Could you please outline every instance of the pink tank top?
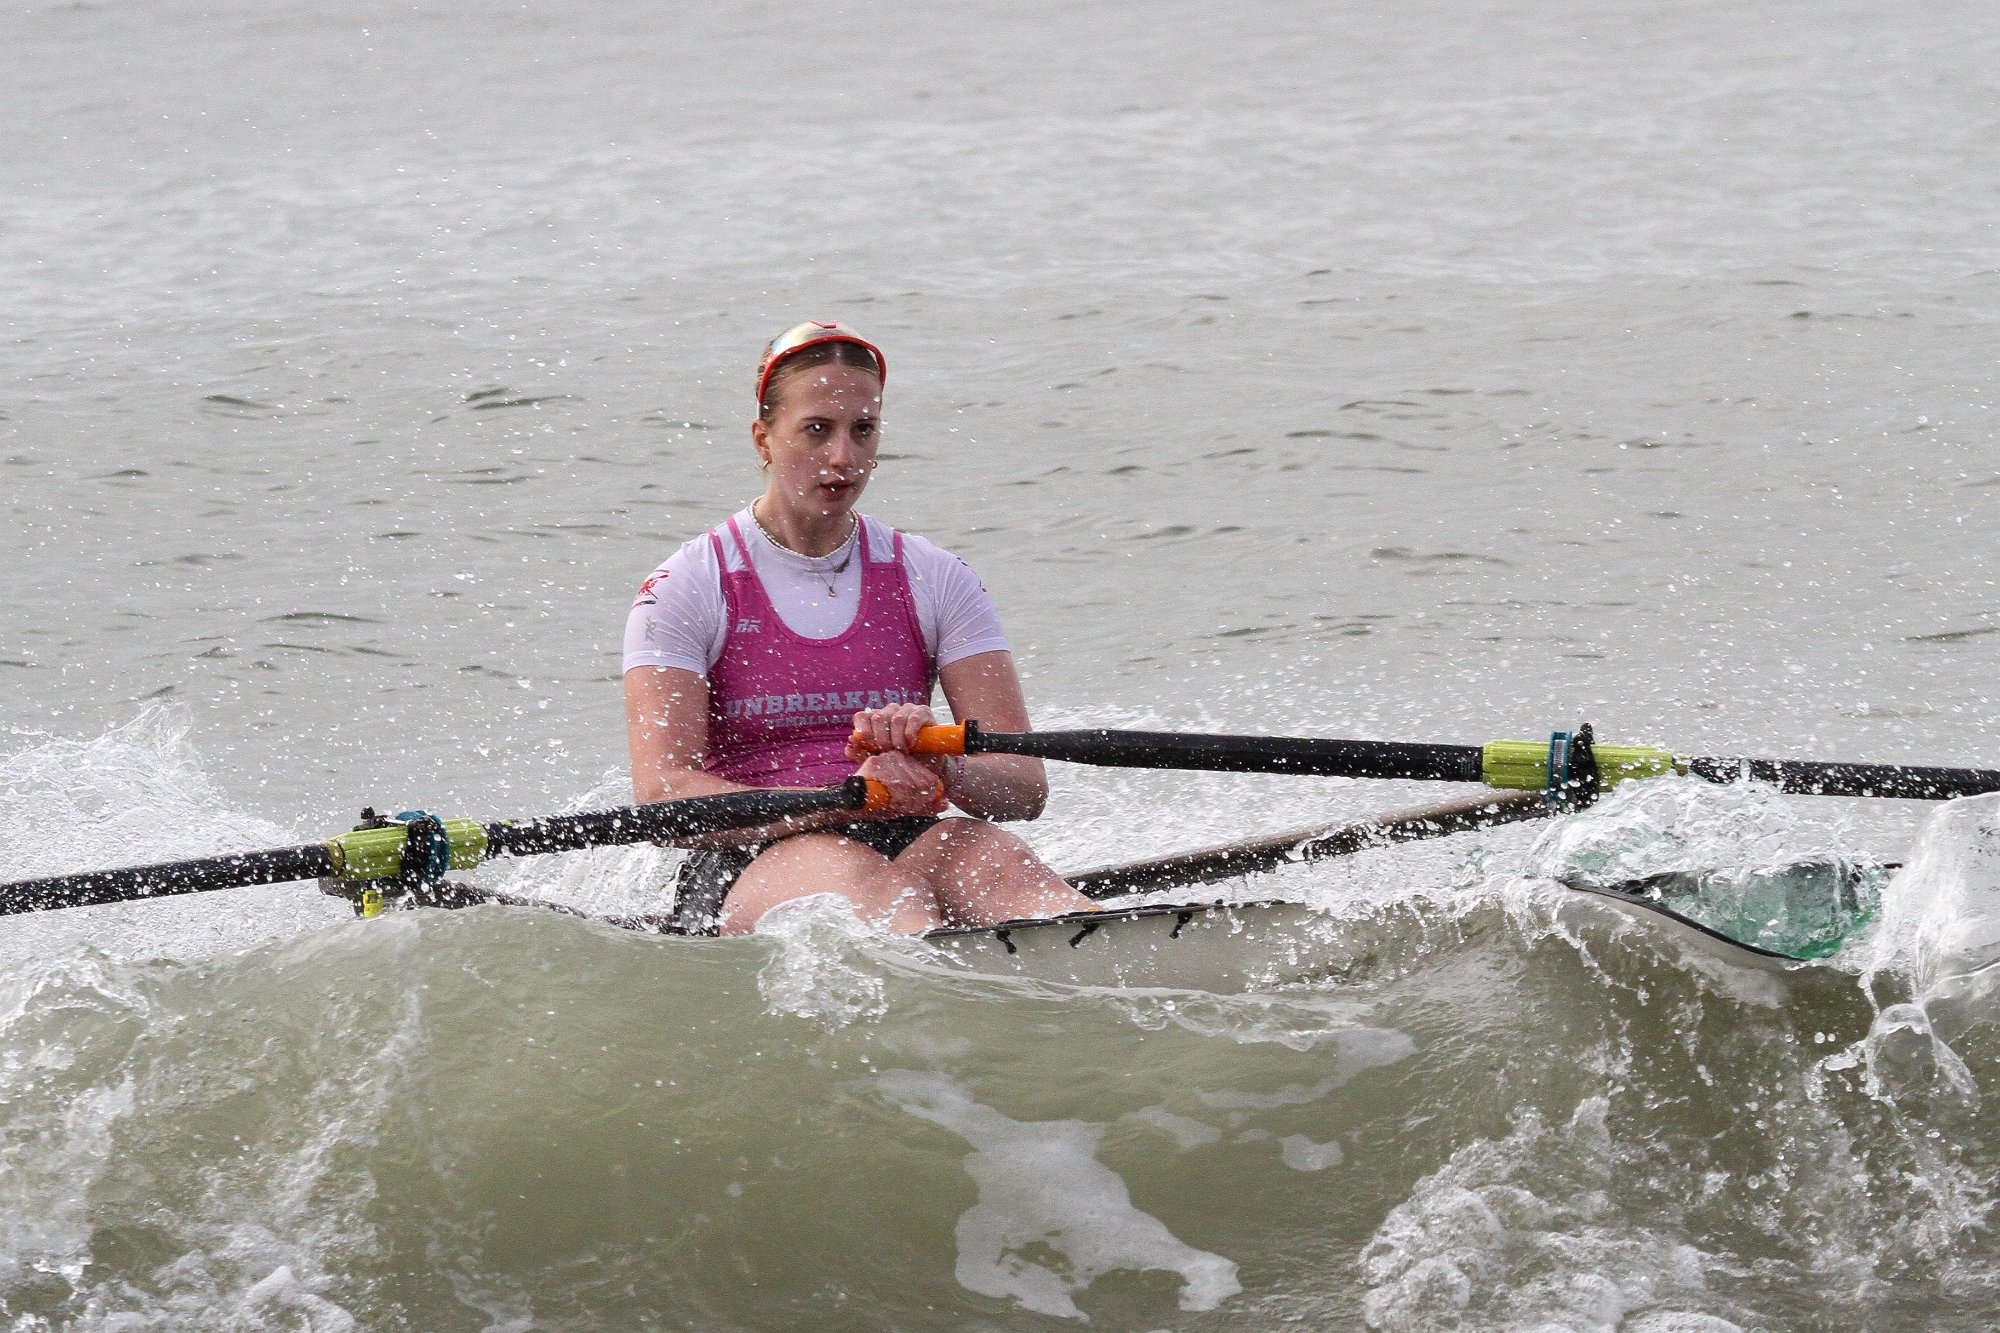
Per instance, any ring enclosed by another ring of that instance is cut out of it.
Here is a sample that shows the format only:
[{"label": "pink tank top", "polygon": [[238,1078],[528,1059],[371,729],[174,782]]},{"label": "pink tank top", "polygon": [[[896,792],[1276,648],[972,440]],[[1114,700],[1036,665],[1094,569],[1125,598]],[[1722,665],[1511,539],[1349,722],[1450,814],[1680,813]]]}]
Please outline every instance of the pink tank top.
[{"label": "pink tank top", "polygon": [[710,705],[705,770],[727,779],[757,787],[829,785],[853,775],[857,765],[844,756],[856,711],[899,703],[929,703],[936,675],[934,661],[926,648],[903,560],[902,535],[894,532],[889,559],[873,560],[865,530],[856,536],[863,549],[860,607],[848,629],[829,639],[806,638],[785,625],[750,562],[743,535],[733,516],[723,526],[744,562],[741,571],[728,569],[719,529],[709,532],[721,578],[728,626],[720,656],[709,671]]}]

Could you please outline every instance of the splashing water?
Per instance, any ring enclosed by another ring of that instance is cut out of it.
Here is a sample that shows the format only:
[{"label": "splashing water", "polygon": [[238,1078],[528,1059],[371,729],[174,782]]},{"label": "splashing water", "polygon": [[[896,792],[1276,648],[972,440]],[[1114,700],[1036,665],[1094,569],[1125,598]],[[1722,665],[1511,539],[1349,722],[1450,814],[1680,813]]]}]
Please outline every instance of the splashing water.
[{"label": "splashing water", "polygon": [[[24,732],[25,746],[0,757],[0,881],[205,856],[302,842],[296,832],[231,807],[189,738],[189,723],[180,708],[149,702],[130,721],[88,740]],[[24,961],[91,949],[115,957],[197,957],[253,946],[336,922],[350,912],[343,903],[306,891],[285,887],[244,889],[149,902],[11,918],[0,940],[0,960]]]},{"label": "splashing water", "polygon": [[1588,810],[1546,826],[1529,855],[1534,872],[1553,879],[1579,879],[1599,886],[1675,873],[1702,873],[1718,867],[1776,871],[1799,861],[1801,845],[1810,840],[1821,843],[1827,859],[1864,859],[1851,843],[1851,831],[1836,814],[1801,812],[1798,802],[1755,782],[1719,785],[1691,777],[1672,777],[1619,785]]},{"label": "splashing water", "polygon": [[905,942],[860,918],[848,901],[834,894],[816,894],[788,901],[767,912],[758,922],[756,934],[774,947],[770,959],[759,972],[759,986],[772,1015],[791,1015],[831,1029],[881,1014],[888,1004],[879,959]]},{"label": "splashing water", "polygon": [[0,759],[0,879],[23,879],[45,874],[194,857],[297,841],[289,830],[231,811],[188,739],[189,723],[183,710],[155,702],[142,707],[130,722],[85,741],[36,733],[24,737],[31,743]]},{"label": "splashing water", "polygon": [[[1625,908],[1590,926],[1560,921],[1561,875],[1679,874],[1742,885],[1766,867],[1864,852],[1838,815],[1792,814],[1765,792],[1668,785],[1616,795],[1568,825],[1289,869],[1273,883],[1317,905],[1308,928],[1282,947],[1306,980],[1235,993],[1090,987],[970,974],[925,943],[883,936],[834,901],[801,899],[743,940],[673,941],[543,912],[490,908],[324,923],[241,953],[241,933],[178,963],[143,935],[114,954],[39,931],[72,913],[9,923],[35,945],[0,986],[0,1305],[16,1327],[438,1330],[572,1326],[1060,1327],[1258,1329],[1304,1320],[1318,1326],[1714,1330],[1794,1324],[1835,1294],[1876,1328],[1981,1319],[2000,1264],[1983,1231],[1999,1145],[1977,1114],[1994,1074],[1992,800],[1943,807],[1888,884],[1862,976],[1852,952],[1752,989],[1692,968]],[[52,784],[79,810],[101,764],[200,774],[183,734],[151,713],[95,750],[41,739],[9,758],[24,811]],[[514,892],[653,909],[670,854],[646,847],[628,859],[548,858],[493,868]],[[213,788],[191,776],[158,818],[233,822]]]},{"label": "splashing water", "polygon": [[2000,989],[2000,856],[2000,795],[1960,799],[1940,806],[1921,833],[1911,856],[1884,894],[1882,927],[1872,963],[1877,970],[1907,973],[1918,999],[1945,1010],[1964,1012],[1965,1022],[1952,1022],[1954,1030],[1968,1026]]},{"label": "splashing water", "polygon": [[[1627,1314],[1646,1308],[1653,1328],[1690,1313],[1658,1308],[1683,1299],[1695,1305],[1713,1304],[1701,1274],[1710,1257],[1674,1237],[1623,1224],[1612,1194],[1616,1187],[1607,1098],[1586,1098],[1565,1126],[1550,1128],[1534,1113],[1522,1115],[1507,1138],[1468,1145],[1441,1170],[1419,1183],[1411,1199],[1392,1211],[1362,1254],[1362,1272],[1370,1288],[1363,1306],[1371,1327],[1384,1330],[1523,1327],[1533,1324],[1609,1332],[1624,1327]],[[1709,1327],[1735,1330],[1737,1324],[1710,1318]]]},{"label": "splashing water", "polygon": [[[1874,918],[1887,871],[1849,861],[1841,850],[1851,844],[1851,830],[1837,819],[1814,830],[1776,791],[1750,783],[1718,786],[1689,777],[1620,786],[1598,805],[1545,831],[1528,854],[1534,872],[1568,885],[1618,889],[1643,895],[1731,940],[1792,958],[1830,958],[1855,942]],[[1800,846],[1811,837],[1828,849],[1801,860]]]}]

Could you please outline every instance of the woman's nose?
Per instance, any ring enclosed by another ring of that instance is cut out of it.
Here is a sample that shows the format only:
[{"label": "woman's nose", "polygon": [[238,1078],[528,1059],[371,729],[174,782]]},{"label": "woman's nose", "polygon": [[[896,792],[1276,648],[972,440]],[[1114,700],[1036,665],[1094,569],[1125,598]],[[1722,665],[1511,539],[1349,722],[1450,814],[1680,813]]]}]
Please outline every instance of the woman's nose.
[{"label": "woman's nose", "polygon": [[842,430],[836,432],[827,453],[827,461],[830,466],[844,468],[850,466],[859,459],[861,451],[860,442],[852,431]]}]

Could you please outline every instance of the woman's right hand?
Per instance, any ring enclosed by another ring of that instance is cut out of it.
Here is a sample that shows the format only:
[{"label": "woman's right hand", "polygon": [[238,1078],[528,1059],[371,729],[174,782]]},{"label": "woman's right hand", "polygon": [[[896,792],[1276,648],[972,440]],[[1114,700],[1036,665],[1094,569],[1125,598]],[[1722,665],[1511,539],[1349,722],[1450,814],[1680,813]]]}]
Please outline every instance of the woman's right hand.
[{"label": "woman's right hand", "polygon": [[870,754],[894,751],[910,752],[915,746],[920,730],[937,722],[928,704],[901,704],[857,712],[853,719],[853,735],[848,742],[846,758],[858,762]]},{"label": "woman's right hand", "polygon": [[938,815],[946,809],[944,782],[934,766],[901,750],[871,755],[858,768],[859,775],[880,783],[890,794],[890,806],[873,813],[879,818]]}]

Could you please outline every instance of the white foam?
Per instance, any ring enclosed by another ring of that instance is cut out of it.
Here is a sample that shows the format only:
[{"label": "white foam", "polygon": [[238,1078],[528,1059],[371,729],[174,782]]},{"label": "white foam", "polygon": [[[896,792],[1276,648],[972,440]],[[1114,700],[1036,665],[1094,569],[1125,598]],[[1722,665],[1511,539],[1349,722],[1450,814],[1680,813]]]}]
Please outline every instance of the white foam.
[{"label": "white foam", "polygon": [[347,1311],[313,1292],[295,1276],[290,1266],[281,1264],[244,1293],[241,1303],[247,1310],[267,1314],[282,1312],[290,1317],[285,1322],[315,1333],[350,1333],[361,1326]]},{"label": "white foam", "polygon": [[[1208,1311],[1242,1290],[1234,1261],[1181,1243],[1157,1218],[1134,1207],[1124,1181],[1094,1156],[1104,1126],[1077,1121],[1019,1122],[979,1103],[949,1077],[933,1072],[891,1069],[877,1079],[882,1091],[907,1113],[950,1130],[974,1146],[964,1165],[978,1187],[979,1198],[957,1223],[957,1281],[971,1292],[1016,1302],[1034,1313],[1085,1320],[1073,1297],[1106,1273],[1121,1270],[1160,1270],[1180,1273],[1183,1283],[1179,1304],[1186,1311]],[[1029,1250],[1046,1248],[1063,1258],[1061,1267],[1029,1258]]]},{"label": "white foam", "polygon": [[1626,1320],[1620,1327],[1620,1333],[1744,1333],[1743,1326],[1717,1316],[1674,1310],[1649,1310],[1637,1314]]},{"label": "white foam", "polygon": [[1281,1139],[1281,1159],[1285,1165],[1299,1171],[1314,1172],[1340,1164],[1344,1159],[1344,1153],[1337,1142],[1315,1143],[1299,1133]]},{"label": "white foam", "polygon": [[1174,1027],[1198,1036],[1219,1038],[1241,1045],[1276,1044],[1304,1053],[1325,1045],[1335,1045],[1344,1061],[1359,1061],[1358,1069],[1401,1060],[1416,1048],[1402,1033],[1364,1026],[1365,1005],[1330,994],[1297,990],[1227,995],[1196,991],[1127,989],[1109,993],[1113,1001],[1138,1025],[1151,1031]]}]

